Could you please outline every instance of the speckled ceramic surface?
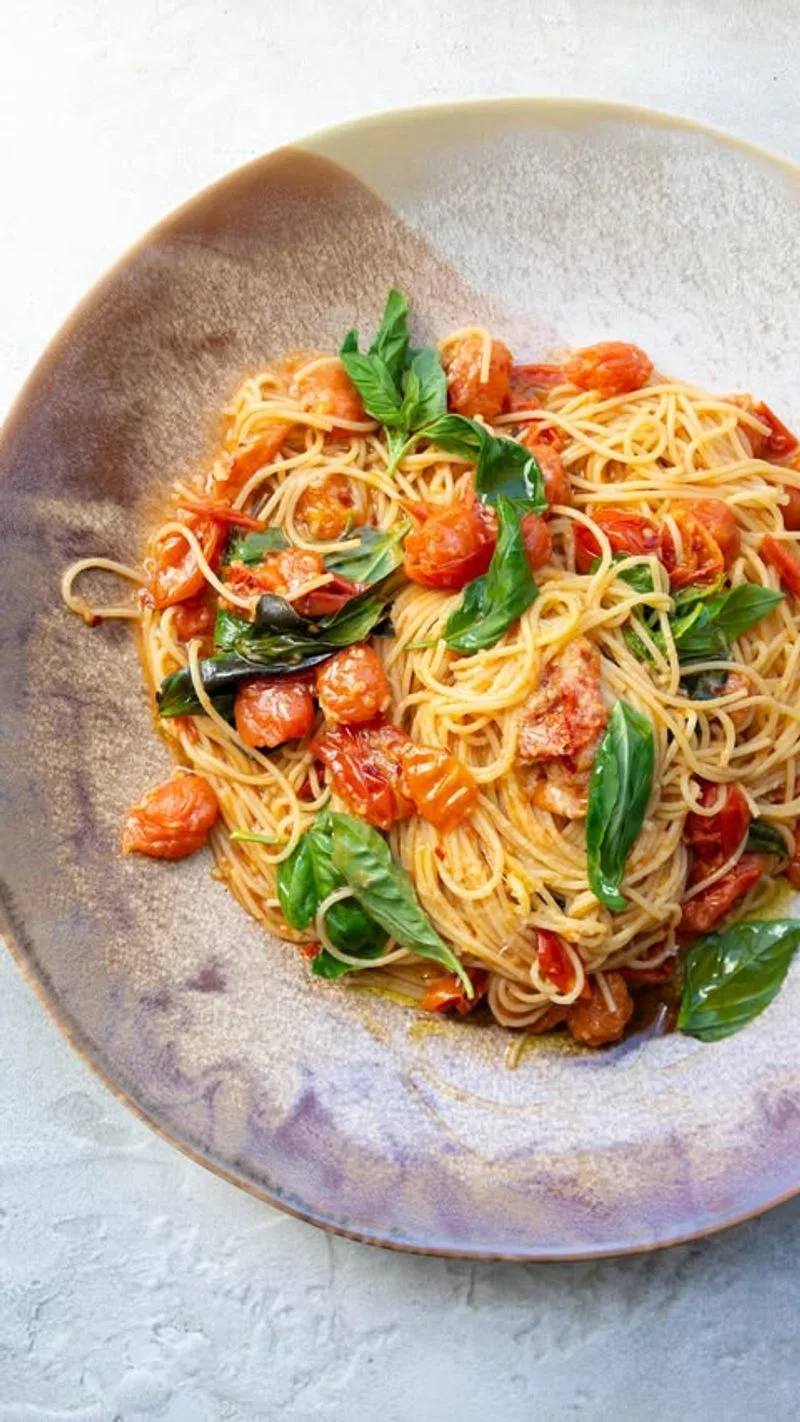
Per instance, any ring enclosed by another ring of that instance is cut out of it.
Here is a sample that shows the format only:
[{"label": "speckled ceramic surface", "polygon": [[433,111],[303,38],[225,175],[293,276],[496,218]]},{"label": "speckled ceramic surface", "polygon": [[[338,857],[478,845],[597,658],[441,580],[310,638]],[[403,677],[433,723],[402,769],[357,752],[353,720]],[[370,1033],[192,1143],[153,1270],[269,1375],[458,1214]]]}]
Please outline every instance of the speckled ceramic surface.
[{"label": "speckled ceramic surface", "polygon": [[131,633],[115,625],[89,631],[60,607],[59,570],[83,551],[125,558],[139,547],[152,491],[209,452],[218,411],[245,372],[285,347],[336,343],[346,326],[373,322],[391,282],[409,292],[420,336],[480,318],[522,355],[537,359],[547,348],[615,336],[645,345],[661,367],[722,389],[751,387],[800,421],[795,372],[800,296],[794,260],[800,219],[800,177],[788,164],[693,125],[599,105],[512,101],[394,114],[331,131],[244,168],[163,223],[93,291],[44,357],[7,422],[0,445],[2,548],[2,927],[49,1009],[113,1087],[179,1145],[241,1184],[316,1222],[378,1242],[440,1252],[548,1258],[645,1248],[725,1225],[800,1188],[800,967],[775,1005],[740,1036],[710,1047],[680,1037],[632,1041],[595,1056],[541,1044],[508,1073],[501,1031],[441,1022],[426,1030],[409,1011],[312,981],[296,951],[269,940],[210,876],[205,855],[175,866],[118,858],[123,811],[169,764],[152,726]]}]

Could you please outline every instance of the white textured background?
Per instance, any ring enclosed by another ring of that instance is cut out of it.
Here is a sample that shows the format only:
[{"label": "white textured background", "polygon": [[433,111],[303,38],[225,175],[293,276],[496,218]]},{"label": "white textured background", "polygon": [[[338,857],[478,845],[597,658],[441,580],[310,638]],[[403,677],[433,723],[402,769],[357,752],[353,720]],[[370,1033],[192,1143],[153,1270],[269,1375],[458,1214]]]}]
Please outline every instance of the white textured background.
[{"label": "white textured background", "polygon": [[[800,1412],[797,1337],[800,1202],[710,1241],[651,1257],[586,1265],[512,1267],[398,1257],[325,1236],[246,1197],[178,1155],[126,1112],[73,1056],[4,955],[0,960],[0,1422],[270,1422],[274,1419],[403,1422],[640,1422],[645,1419],[794,1422]],[[515,93],[594,95],[681,111],[729,127],[800,159],[800,96],[796,68],[800,21],[796,0],[314,0],[0,0],[0,410],[6,407],[48,337],[97,275],[154,220],[226,170],[305,131],[364,111],[435,99]]]}]

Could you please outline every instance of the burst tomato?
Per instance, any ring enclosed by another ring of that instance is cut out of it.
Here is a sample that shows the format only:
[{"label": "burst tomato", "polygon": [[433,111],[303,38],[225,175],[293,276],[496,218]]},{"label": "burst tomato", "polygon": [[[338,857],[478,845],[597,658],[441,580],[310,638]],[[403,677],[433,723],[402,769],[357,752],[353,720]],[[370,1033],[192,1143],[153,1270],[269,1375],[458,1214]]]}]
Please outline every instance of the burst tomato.
[{"label": "burst tomato", "polygon": [[725,569],[730,568],[741,552],[741,534],[733,513],[723,501],[714,499],[702,500],[692,502],[691,513],[709,532],[719,548],[724,561]]},{"label": "burst tomato", "polygon": [[[162,538],[156,537],[150,545],[145,561],[145,569],[148,575],[147,591],[154,605],[159,611],[195,597],[202,592],[204,585],[204,574],[188,541],[175,531]],[[218,521],[207,516],[180,510],[176,516],[177,521],[184,523],[193,532],[208,563],[214,569],[220,553],[224,536],[224,528]]]},{"label": "burst tomato", "polygon": [[553,932],[541,929],[536,931],[539,968],[543,976],[551,982],[559,994],[567,994],[573,988],[575,977],[573,965],[560,937]]},{"label": "burst tomato", "polygon": [[453,344],[446,358],[449,409],[462,415],[473,418],[478,415],[490,422],[506,407],[510,392],[511,354],[503,343],[496,340],[492,341],[487,380],[481,381],[484,349],[483,339],[478,334],[466,336]]},{"label": "burst tomato", "polygon": [[353,812],[378,828],[388,830],[395,821],[406,818],[413,813],[414,806],[406,787],[402,764],[402,752],[410,739],[397,728],[389,724],[352,727],[342,726],[326,729],[312,743],[311,749],[328,769],[333,789]]},{"label": "burst tomato", "polygon": [[315,719],[315,708],[312,694],[305,681],[293,678],[258,678],[241,684],[237,692],[234,706],[236,729],[241,739],[247,747],[272,749],[288,741],[302,739],[310,733]]},{"label": "burst tomato", "polygon": [[553,388],[566,380],[563,367],[553,364],[525,364],[512,367],[509,379],[509,387],[508,410],[514,412],[538,408],[539,402],[537,392]]},{"label": "burst tomato", "polygon": [[767,535],[761,540],[760,551],[766,562],[775,568],[784,587],[795,596],[800,597],[800,554],[793,544],[784,543],[772,535]]},{"label": "burst tomato", "polygon": [[124,854],[139,853],[152,857],[175,860],[188,856],[203,846],[219,813],[217,797],[208,781],[198,774],[180,774],[146,793],[142,800],[130,810],[123,829],[122,850]]},{"label": "burst tomato", "polygon": [[[720,865],[732,855],[741,844],[747,833],[751,818],[748,802],[742,790],[736,785],[720,786],[703,781],[700,799],[701,805],[706,809],[719,802],[719,808],[715,814],[709,817],[692,811],[686,818],[684,829],[684,838],[705,866],[715,861]],[[705,877],[708,869],[699,877]]]},{"label": "burst tomato", "polygon": [[415,518],[424,511],[423,521],[407,535],[405,542],[405,571],[410,580],[428,587],[456,591],[488,571],[495,545],[495,533],[475,500],[443,507],[415,505]]},{"label": "burst tomato", "polygon": [[725,569],[725,560],[721,549],[707,524],[694,515],[690,509],[678,505],[671,513],[680,537],[680,547],[676,548],[672,530],[667,522],[662,526],[660,539],[661,559],[669,573],[671,588],[676,589],[696,584],[714,583],[721,577]]},{"label": "burst tomato", "polygon": [[[306,373],[301,368],[295,376],[290,388],[291,394],[298,398],[306,411],[330,418],[334,423],[331,433],[348,435],[348,431],[337,426],[335,421],[362,422],[368,419],[360,395],[338,358],[331,358],[323,364],[316,365]],[[309,358],[306,364],[311,364],[313,358]]]},{"label": "burst tomato", "polygon": [[526,553],[531,570],[536,571],[547,564],[550,560],[552,555],[552,541],[549,529],[543,518],[532,512],[524,515],[521,522],[521,526]]},{"label": "burst tomato", "polygon": [[787,868],[786,873],[789,880],[794,887],[800,889],[800,821],[795,825],[794,834],[794,852],[791,860]]},{"label": "burst tomato", "polygon": [[[619,508],[598,509],[592,516],[594,522],[607,537],[613,552],[620,552],[626,555],[657,555],[659,546],[659,535],[655,524],[647,517]],[[575,523],[574,530],[576,566],[579,572],[588,573],[594,560],[601,554],[600,544],[591,530],[582,523]]]},{"label": "burst tomato", "polygon": [[790,531],[800,531],[800,488],[794,486],[784,485],[784,492],[788,500],[782,507],[782,515],[785,528]]},{"label": "burst tomato", "polygon": [[567,1010],[567,1024],[570,1032],[576,1040],[587,1046],[596,1047],[618,1040],[622,1035],[633,1011],[633,1001],[623,976],[617,971],[606,971],[604,975],[605,985],[614,1005],[610,1007],[599,984],[590,982],[591,991],[587,998],[582,998]]},{"label": "burst tomato", "polygon": [[388,709],[390,701],[390,689],[380,658],[374,649],[367,644],[363,643],[345,648],[320,667],[316,675],[316,689],[321,708],[329,722],[350,725],[363,724],[374,720]]},{"label": "burst tomato", "polygon": [[231,498],[241,490],[250,477],[258,470],[275,461],[278,457],[282,446],[292,428],[288,423],[271,424],[268,429],[259,435],[250,443],[236,447],[233,451],[225,480],[220,482],[220,492]]},{"label": "burst tomato", "polygon": [[546,432],[533,423],[526,432],[521,441],[533,455],[541,469],[546,497],[549,505],[572,505],[571,481],[563,466],[559,450],[552,441],[543,437]]},{"label": "burst tomato", "polygon": [[320,541],[338,540],[347,528],[363,522],[357,510],[350,482],[343,474],[331,474],[321,481],[310,485],[301,493],[296,506],[296,513],[303,523],[310,537]]},{"label": "burst tomato", "polygon": [[266,592],[274,593],[294,603],[298,612],[309,617],[321,617],[337,611],[359,590],[359,586],[335,574],[324,585],[298,597],[303,586],[327,574],[322,554],[315,551],[292,548],[268,554],[262,563],[255,567],[233,562],[226,570],[226,581],[233,591],[242,596],[256,596]]},{"label": "burst tomato", "polygon": [[488,973],[481,969],[469,969],[468,973],[473,989],[473,997],[468,999],[463,982],[453,974],[443,975],[428,984],[420,1005],[424,1011],[439,1012],[455,1010],[461,1015],[466,1015],[474,1009],[485,995],[488,987]]},{"label": "burst tomato", "polygon": [[213,630],[215,622],[215,609],[210,603],[194,599],[177,605],[174,614],[174,627],[176,634],[181,641],[187,642],[194,638],[205,636]]},{"label": "burst tomato", "polygon": [[733,907],[734,903],[752,888],[762,876],[769,864],[769,857],[762,854],[744,853],[735,866],[719,879],[684,904],[680,923],[681,935],[686,936],[705,933]]},{"label": "burst tomato", "polygon": [[645,385],[653,371],[653,365],[647,354],[635,345],[617,341],[608,341],[578,350],[565,362],[564,370],[567,380],[581,389],[594,391],[604,397],[613,397],[634,391]]},{"label": "burst tomato", "polygon": [[756,432],[749,426],[746,432],[755,458],[773,462],[786,459],[798,449],[798,440],[766,403],[762,401],[755,403],[749,401],[746,407],[767,429],[765,433]]},{"label": "burst tomato", "polygon": [[409,740],[400,755],[407,789],[417,813],[443,833],[453,830],[473,813],[478,800],[478,786],[469,768],[455,756],[442,749],[418,745]]}]

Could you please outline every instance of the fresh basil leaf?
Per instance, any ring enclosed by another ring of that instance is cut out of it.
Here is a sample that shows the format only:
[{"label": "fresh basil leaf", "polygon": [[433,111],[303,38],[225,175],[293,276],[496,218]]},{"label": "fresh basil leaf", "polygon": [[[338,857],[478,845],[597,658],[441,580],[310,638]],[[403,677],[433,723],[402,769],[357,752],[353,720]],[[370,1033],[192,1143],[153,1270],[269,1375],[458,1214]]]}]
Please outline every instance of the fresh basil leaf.
[{"label": "fresh basil leaf", "polygon": [[312,834],[310,830],[301,835],[292,854],[278,864],[276,880],[277,894],[282,913],[289,926],[301,932],[309,927],[314,918],[319,901],[314,870]]},{"label": "fresh basil leaf", "polygon": [[234,528],[228,541],[225,557],[225,563],[240,562],[248,566],[256,566],[262,563],[269,553],[286,549],[290,546],[289,540],[282,528],[272,527],[257,532]]},{"label": "fresh basil leaf", "polygon": [[235,652],[240,639],[247,636],[250,625],[249,621],[220,602],[217,608],[214,631],[214,646],[216,653]]},{"label": "fresh basil leaf", "polygon": [[[395,289],[391,289],[388,295],[382,319],[370,348],[370,354],[379,358],[387,369],[395,385],[399,389],[401,378],[408,360],[408,302],[404,295]],[[354,331],[349,335],[356,336]]]},{"label": "fresh basil leaf", "polygon": [[[287,923],[302,932],[312,925],[321,903],[333,892],[346,886],[346,881],[332,863],[332,833],[329,815],[324,811],[301,837],[292,854],[277,867],[277,890],[279,902]],[[380,955],[386,942],[386,934],[354,898],[332,904],[325,917],[325,930],[332,944],[349,955],[369,960]],[[318,976],[334,979],[355,970],[323,948],[312,961],[312,971]]]},{"label": "fresh basil leaf", "polygon": [[415,353],[407,374],[402,408],[403,426],[407,431],[415,431],[443,415],[446,411],[447,395],[446,378],[437,347],[429,347]]},{"label": "fresh basil leaf", "polygon": [[494,645],[535,600],[539,592],[526,554],[519,509],[515,502],[501,495],[498,504],[498,539],[489,569],[484,576],[468,584],[464,591],[461,603],[449,617],[444,630],[444,639],[453,651],[469,654]]},{"label": "fresh basil leaf", "polygon": [[366,525],[355,530],[353,536],[359,545],[352,549],[327,555],[325,561],[328,571],[358,583],[372,584],[390,573],[403,562],[403,541],[411,526],[410,521],[405,520],[388,532]]},{"label": "fresh basil leaf", "polygon": [[402,408],[402,397],[388,368],[380,358],[370,354],[348,353],[341,349],[340,358],[350,379],[360,394],[366,411],[382,424],[393,427],[404,428]]},{"label": "fresh basil leaf", "polygon": [[723,593],[707,603],[707,611],[718,629],[730,642],[770,613],[783,598],[782,594],[756,584],[742,583]]},{"label": "fresh basil leaf", "polygon": [[724,589],[724,575],[712,583],[705,585],[693,584],[675,591],[672,595],[674,614],[681,613],[698,602],[707,602],[716,596]]},{"label": "fresh basil leaf", "polygon": [[587,858],[589,883],[596,897],[612,911],[622,911],[627,903],[620,890],[628,856],[642,826],[651,791],[655,760],[655,743],[652,728],[647,718],[622,700],[617,700],[595,759],[590,784],[586,825]]},{"label": "fresh basil leaf", "polygon": [[343,876],[367,914],[401,945],[420,956],[439,963],[457,976],[464,985],[468,997],[472,999],[474,992],[469,976],[457,957],[441,938],[419,904],[412,882],[404,869],[393,860],[388,844],[378,832],[365,822],[346,814],[331,812],[329,816],[332,830],[332,860],[334,868]]},{"label": "fresh basil leaf", "polygon": [[[652,570],[649,562],[643,561],[618,570],[617,577],[628,584],[636,591],[642,594],[647,594],[655,592]],[[612,555],[612,564],[618,564],[628,560],[630,555],[616,550]],[[601,563],[601,557],[594,558],[590,566],[590,574],[596,572]]]},{"label": "fresh basil leaf", "polygon": [[777,827],[769,822],[761,819],[751,821],[745,846],[745,852],[752,853],[764,853],[777,856],[782,859],[788,859],[789,855],[785,838]]},{"label": "fresh basil leaf", "polygon": [[478,422],[459,415],[444,415],[418,433],[444,451],[476,463],[474,483],[479,499],[494,507],[502,495],[525,505],[525,510],[542,513],[547,509],[543,478],[537,461],[530,451],[517,441],[495,436]]},{"label": "fresh basil leaf", "polygon": [[692,662],[727,657],[728,643],[711,610],[711,605],[697,602],[678,618],[670,618],[670,624],[675,646],[681,666]]},{"label": "fresh basil leaf", "polygon": [[685,957],[683,993],[677,1023],[678,1029],[705,1042],[716,1041],[739,1031],[769,1006],[780,990],[794,954],[800,943],[800,920],[742,921],[721,933],[711,934],[695,943]]}]

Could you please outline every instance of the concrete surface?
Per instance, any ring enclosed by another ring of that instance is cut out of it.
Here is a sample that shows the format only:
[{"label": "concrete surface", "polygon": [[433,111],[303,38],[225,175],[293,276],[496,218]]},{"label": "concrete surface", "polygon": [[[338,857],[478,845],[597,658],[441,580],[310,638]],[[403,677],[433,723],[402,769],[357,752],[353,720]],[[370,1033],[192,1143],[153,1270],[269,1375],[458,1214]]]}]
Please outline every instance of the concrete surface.
[{"label": "concrete surface", "polygon": [[[800,1202],[717,1238],[652,1257],[587,1265],[511,1267],[400,1257],[333,1239],[275,1213],[185,1160],[127,1113],[74,1057],[4,956],[0,961],[0,1422],[272,1422],[276,1418],[442,1422],[680,1419],[793,1419],[797,1417]],[[407,0],[400,6],[365,0],[30,0],[0,2],[0,410],[7,405],[47,338],[102,269],[159,216],[227,169],[304,131],[363,111],[435,99],[521,92],[606,96],[689,113],[738,131],[800,158],[796,61],[798,0],[649,0],[460,0]]]}]

